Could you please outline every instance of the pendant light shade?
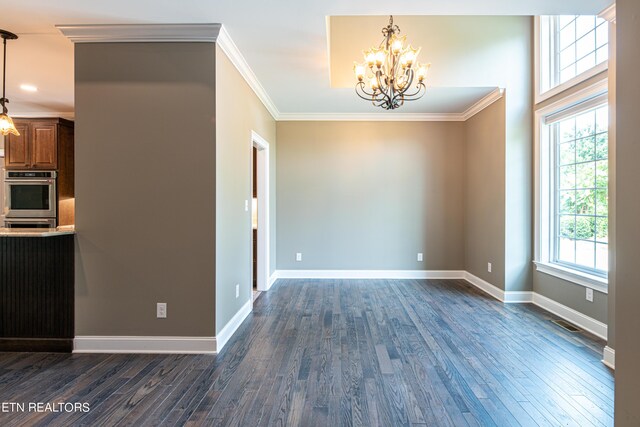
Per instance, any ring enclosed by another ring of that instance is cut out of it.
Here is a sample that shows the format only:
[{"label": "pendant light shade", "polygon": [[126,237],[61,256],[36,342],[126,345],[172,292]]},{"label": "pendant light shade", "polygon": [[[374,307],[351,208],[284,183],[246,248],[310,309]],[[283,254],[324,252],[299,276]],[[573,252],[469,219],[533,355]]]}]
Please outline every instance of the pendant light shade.
[{"label": "pendant light shade", "polygon": [[0,133],[4,136],[11,134],[18,136],[20,135],[15,126],[12,119],[7,114],[3,112],[0,116]]},{"label": "pendant light shade", "polygon": [[2,97],[0,100],[0,104],[2,107],[2,112],[0,115],[0,133],[5,136],[11,134],[18,136],[20,135],[15,126],[12,119],[8,114],[8,110],[6,104],[10,102],[6,97],[6,44],[7,40],[14,40],[18,38],[18,36],[10,32],[4,30],[0,30],[0,36],[3,40],[3,74]]}]

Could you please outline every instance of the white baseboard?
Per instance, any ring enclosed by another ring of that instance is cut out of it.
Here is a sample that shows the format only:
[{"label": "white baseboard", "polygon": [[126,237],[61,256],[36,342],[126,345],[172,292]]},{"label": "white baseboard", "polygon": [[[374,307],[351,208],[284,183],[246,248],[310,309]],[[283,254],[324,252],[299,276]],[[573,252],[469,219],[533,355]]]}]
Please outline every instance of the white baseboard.
[{"label": "white baseboard", "polygon": [[529,291],[505,291],[482,279],[466,271],[464,279],[481,290],[504,303],[531,303],[533,300],[533,292]]},{"label": "white baseboard", "polygon": [[473,285],[501,302],[505,302],[505,291],[478,277],[466,271],[464,273],[464,279]]},{"label": "white baseboard", "polygon": [[507,291],[504,298],[503,303],[533,303],[533,298],[534,292],[530,291]]},{"label": "white baseboard", "polygon": [[278,278],[278,271],[276,270],[271,275],[268,281],[267,290],[271,288],[271,287],[275,282]]},{"label": "white baseboard", "polygon": [[571,308],[557,302],[540,294],[534,293],[533,296],[533,304],[534,304],[570,322],[586,331],[587,331],[605,340],[607,339],[607,325],[599,321],[585,315]]},{"label": "white baseboard", "polygon": [[614,370],[615,370],[615,350],[612,348],[608,346],[604,347],[602,363],[604,364],[608,367]]},{"label": "white baseboard", "polygon": [[190,337],[136,336],[76,336],[74,340],[74,346],[73,353],[133,353],[172,354],[214,354],[216,351],[216,337]]},{"label": "white baseboard", "polygon": [[276,278],[287,279],[460,279],[464,278],[464,271],[448,270],[443,271],[433,270],[278,270],[275,272]]},{"label": "white baseboard", "polygon": [[233,317],[222,329],[215,337],[216,341],[216,351],[220,352],[224,346],[226,344],[246,318],[251,312],[253,307],[251,298],[242,307]]}]

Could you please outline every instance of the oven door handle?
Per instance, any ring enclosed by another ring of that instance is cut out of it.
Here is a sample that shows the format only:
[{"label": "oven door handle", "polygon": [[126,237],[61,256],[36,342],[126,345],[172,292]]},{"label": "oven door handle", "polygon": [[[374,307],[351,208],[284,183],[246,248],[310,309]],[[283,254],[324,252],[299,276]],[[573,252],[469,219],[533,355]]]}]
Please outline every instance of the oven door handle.
[{"label": "oven door handle", "polygon": [[29,183],[38,184],[51,184],[55,182],[55,180],[53,179],[26,179],[22,180],[5,180],[5,184],[31,184]]}]

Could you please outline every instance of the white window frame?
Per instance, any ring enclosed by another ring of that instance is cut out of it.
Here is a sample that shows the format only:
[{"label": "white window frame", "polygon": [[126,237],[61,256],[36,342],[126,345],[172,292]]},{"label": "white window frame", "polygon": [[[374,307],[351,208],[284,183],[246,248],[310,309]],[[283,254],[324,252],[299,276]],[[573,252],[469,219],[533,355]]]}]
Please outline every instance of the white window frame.
[{"label": "white window frame", "polygon": [[549,137],[549,133],[544,131],[546,126],[544,122],[545,117],[557,113],[608,91],[608,78],[603,78],[597,82],[545,107],[535,111],[534,142],[534,175],[535,216],[534,263],[538,271],[590,288],[602,293],[608,294],[608,279],[600,276],[575,269],[553,262],[551,247],[554,243],[551,230],[554,224],[553,190],[551,180],[552,162],[554,158],[551,152],[552,144]]},{"label": "white window frame", "polygon": [[609,61],[607,60],[565,82],[546,91],[541,94],[542,86],[542,74],[543,70],[547,70],[549,66],[541,56],[541,38],[542,34],[541,29],[541,17],[537,15],[534,19],[534,70],[535,100],[536,104],[540,103],[553,97],[595,76],[608,70],[609,66]]}]

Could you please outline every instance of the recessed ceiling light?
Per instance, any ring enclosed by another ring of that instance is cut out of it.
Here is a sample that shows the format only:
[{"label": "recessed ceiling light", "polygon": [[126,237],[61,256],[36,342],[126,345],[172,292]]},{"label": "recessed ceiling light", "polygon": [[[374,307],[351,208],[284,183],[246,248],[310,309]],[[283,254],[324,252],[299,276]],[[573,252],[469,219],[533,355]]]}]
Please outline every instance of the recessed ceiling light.
[{"label": "recessed ceiling light", "polygon": [[28,84],[21,84],[20,87],[23,90],[29,92],[37,92],[38,88],[36,86]]}]

